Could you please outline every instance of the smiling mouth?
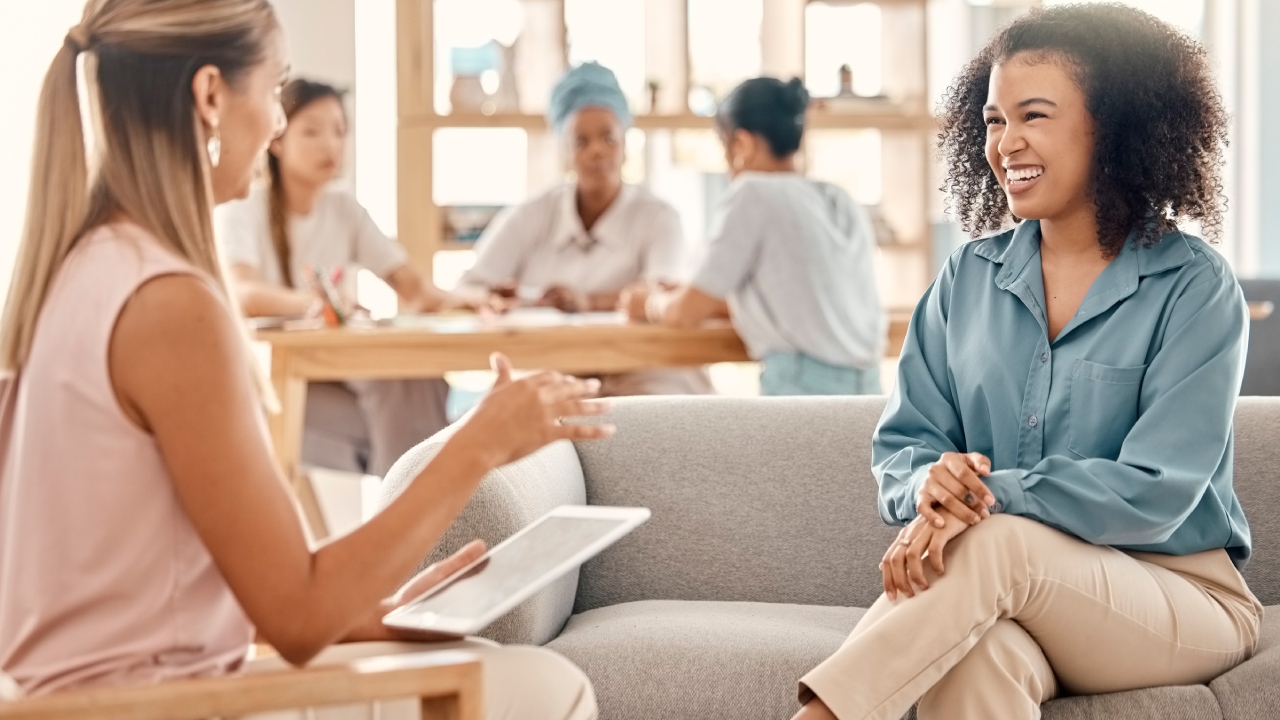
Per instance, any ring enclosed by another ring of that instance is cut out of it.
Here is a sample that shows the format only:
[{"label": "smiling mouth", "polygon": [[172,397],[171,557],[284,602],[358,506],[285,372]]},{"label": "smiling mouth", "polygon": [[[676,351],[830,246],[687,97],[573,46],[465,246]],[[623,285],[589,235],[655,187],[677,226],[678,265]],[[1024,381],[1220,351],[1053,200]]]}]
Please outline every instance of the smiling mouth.
[{"label": "smiling mouth", "polygon": [[1006,175],[1008,186],[1011,191],[1015,191],[1029,188],[1045,171],[1044,166],[1023,166],[1025,167],[1009,168],[1006,169]]}]

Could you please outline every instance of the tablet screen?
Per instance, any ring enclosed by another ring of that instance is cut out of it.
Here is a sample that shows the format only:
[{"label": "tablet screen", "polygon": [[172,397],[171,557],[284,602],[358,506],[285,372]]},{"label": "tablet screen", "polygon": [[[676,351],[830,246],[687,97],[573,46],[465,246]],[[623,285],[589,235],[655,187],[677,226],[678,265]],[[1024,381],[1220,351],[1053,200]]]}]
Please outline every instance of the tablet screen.
[{"label": "tablet screen", "polygon": [[629,521],[624,518],[613,519],[549,516],[530,528],[514,541],[495,550],[489,557],[441,590],[409,605],[405,610],[412,613],[433,613],[440,616],[470,618],[481,617],[591,544],[600,540]]}]

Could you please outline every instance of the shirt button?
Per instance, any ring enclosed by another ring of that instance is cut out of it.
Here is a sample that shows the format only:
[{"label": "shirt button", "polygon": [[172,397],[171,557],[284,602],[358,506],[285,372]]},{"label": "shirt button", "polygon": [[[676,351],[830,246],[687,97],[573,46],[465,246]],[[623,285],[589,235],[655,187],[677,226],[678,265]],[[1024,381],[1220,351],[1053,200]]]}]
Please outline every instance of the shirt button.
[{"label": "shirt button", "polygon": [[1048,361],[1049,357],[1049,353],[1045,352],[1040,355],[1040,362],[1044,363]]},{"label": "shirt button", "polygon": [[998,501],[992,505],[988,508],[989,512],[993,514],[1000,513],[1003,509],[1002,504]]},{"label": "shirt button", "polygon": [[1029,418],[1028,423],[1030,427],[1036,427],[1038,423],[1038,418],[1033,415]]}]

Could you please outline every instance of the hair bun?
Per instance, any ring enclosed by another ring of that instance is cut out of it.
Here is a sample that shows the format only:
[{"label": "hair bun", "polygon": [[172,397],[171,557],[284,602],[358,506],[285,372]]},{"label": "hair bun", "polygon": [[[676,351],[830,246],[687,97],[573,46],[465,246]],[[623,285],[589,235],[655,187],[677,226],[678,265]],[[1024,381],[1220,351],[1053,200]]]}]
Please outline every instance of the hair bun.
[{"label": "hair bun", "polygon": [[810,101],[810,95],[801,79],[797,77],[794,77],[784,85],[784,89],[789,100],[793,101],[793,108],[799,113],[807,109]]}]

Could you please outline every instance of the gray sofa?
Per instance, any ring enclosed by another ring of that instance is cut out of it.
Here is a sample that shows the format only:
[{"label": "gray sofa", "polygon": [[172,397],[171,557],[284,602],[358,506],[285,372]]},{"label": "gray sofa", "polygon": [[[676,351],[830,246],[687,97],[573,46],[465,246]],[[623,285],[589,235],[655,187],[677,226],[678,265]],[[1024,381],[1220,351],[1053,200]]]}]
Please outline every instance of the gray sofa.
[{"label": "gray sofa", "polygon": [[[486,635],[505,643],[546,644],[576,662],[594,681],[603,720],[785,720],[796,710],[796,679],[835,650],[882,589],[876,564],[896,533],[878,518],[869,463],[870,437],[884,405],[880,398],[733,399],[701,397],[618,400],[610,418],[620,431],[610,440],[573,446],[564,442],[491,474],[427,563],[478,537],[495,544],[558,504],[630,505],[650,507],[653,519],[572,575],[553,585],[492,626]],[[1280,717],[1280,608],[1273,608],[1264,622],[1262,649],[1255,658],[1206,686],[1170,687],[1052,701],[1043,708],[1049,719],[1258,720]],[[1280,399],[1245,398],[1236,414],[1236,484],[1253,527],[1255,555],[1245,573],[1253,590],[1268,607],[1280,602]],[[440,446],[442,435],[411,451],[387,476],[383,499],[392,498]]]}]

